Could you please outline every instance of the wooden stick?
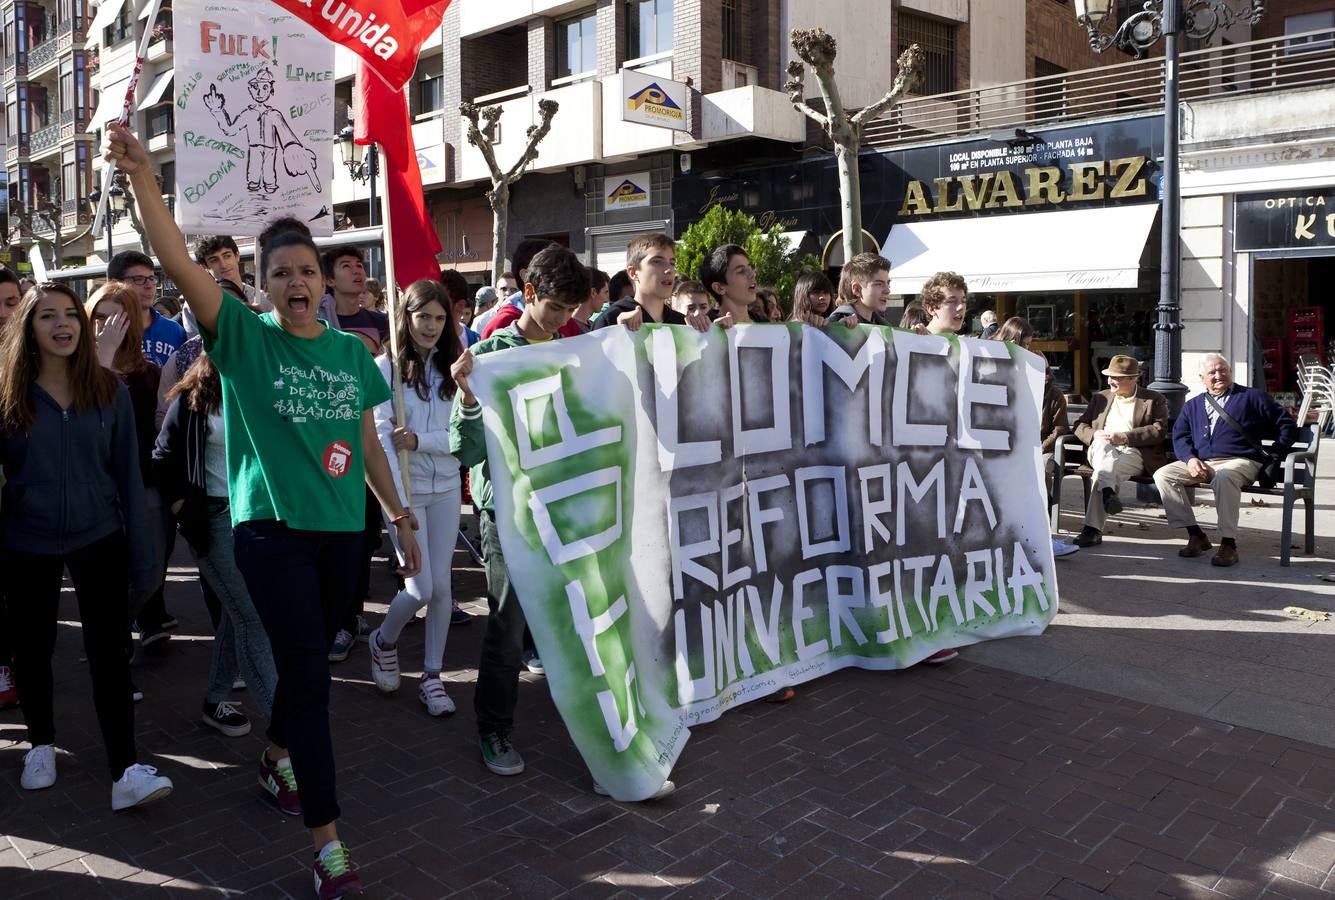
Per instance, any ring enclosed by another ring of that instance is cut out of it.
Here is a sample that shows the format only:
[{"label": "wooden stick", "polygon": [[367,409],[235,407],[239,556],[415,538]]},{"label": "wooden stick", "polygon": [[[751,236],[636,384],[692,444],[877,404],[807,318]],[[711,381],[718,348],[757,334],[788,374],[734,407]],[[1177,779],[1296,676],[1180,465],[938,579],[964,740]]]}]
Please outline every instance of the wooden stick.
[{"label": "wooden stick", "polygon": [[[148,45],[154,28],[161,0],[149,0],[149,12],[146,26],[138,47],[136,60],[127,87],[121,114],[118,120],[121,125],[128,127],[130,118],[134,110],[135,96],[140,78],[145,62]],[[109,193],[116,170],[115,161],[109,161],[105,169],[98,207],[90,230],[90,234],[101,234],[108,205]]]},{"label": "wooden stick", "polygon": [[[385,260],[385,288],[389,323],[391,370],[391,384],[393,395],[395,420],[399,427],[406,427],[403,387],[399,365],[398,324],[398,289],[395,276],[392,245],[392,226],[385,165],[386,157],[382,147],[377,146],[376,173],[382,224],[382,241]],[[412,494],[407,449],[399,449],[398,461],[405,495],[402,499],[406,508],[410,508]]]}]

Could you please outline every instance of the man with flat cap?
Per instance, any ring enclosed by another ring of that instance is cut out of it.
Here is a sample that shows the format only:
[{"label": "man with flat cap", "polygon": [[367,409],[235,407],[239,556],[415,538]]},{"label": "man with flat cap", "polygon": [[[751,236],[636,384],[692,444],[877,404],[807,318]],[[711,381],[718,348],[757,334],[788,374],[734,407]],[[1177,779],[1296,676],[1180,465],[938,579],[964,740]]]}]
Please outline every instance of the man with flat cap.
[{"label": "man with flat cap", "polygon": [[1088,547],[1100,544],[1107,515],[1119,514],[1124,509],[1117,493],[1127,480],[1142,473],[1151,474],[1167,462],[1163,446],[1169,427],[1168,406],[1164,396],[1139,385],[1140,368],[1137,360],[1124,354],[1113,357],[1102,373],[1107,379],[1108,389],[1095,394],[1085,412],[1076,423],[1074,433],[1087,447],[1088,462],[1094,473],[1083,529],[1075,539],[1077,546]]}]

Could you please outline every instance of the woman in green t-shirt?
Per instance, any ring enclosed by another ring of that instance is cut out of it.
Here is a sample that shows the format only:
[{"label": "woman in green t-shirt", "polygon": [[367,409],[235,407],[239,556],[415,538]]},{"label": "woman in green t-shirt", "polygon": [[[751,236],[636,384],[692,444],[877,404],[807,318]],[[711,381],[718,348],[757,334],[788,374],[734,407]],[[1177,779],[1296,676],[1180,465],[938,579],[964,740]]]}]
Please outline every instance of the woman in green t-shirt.
[{"label": "woman in green t-shirt", "polygon": [[228,481],[237,563],[269,637],[279,678],[268,733],[271,743],[260,759],[260,780],[287,814],[300,812],[314,839],[314,881],[320,898],[335,898],[362,887],[336,830],[338,811],[328,709],[330,679],[326,652],[342,617],[353,602],[365,514],[363,481],[371,488],[396,532],[405,577],[420,569],[415,520],[401,502],[370,411],[391,396],[389,388],[360,339],[328,327],[316,314],[324,283],[317,250],[308,235],[288,230],[271,237],[262,250],[264,284],[274,309],[257,317],[239,299],[225,294],[205,269],[196,265],[162,198],[144,148],[121,124],[110,124],[104,139],[104,155],[130,177],[145,230],[165,272],[176,283],[200,326],[207,352],[222,375]]}]

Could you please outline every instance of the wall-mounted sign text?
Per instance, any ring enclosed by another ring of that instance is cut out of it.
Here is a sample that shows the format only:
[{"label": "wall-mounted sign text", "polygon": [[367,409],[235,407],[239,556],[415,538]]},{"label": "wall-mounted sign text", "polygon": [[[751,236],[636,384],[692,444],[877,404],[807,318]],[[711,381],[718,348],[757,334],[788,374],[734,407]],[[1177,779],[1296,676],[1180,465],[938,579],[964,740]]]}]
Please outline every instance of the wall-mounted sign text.
[{"label": "wall-mounted sign text", "polygon": [[1238,195],[1235,204],[1235,249],[1241,251],[1335,247],[1335,186]]}]

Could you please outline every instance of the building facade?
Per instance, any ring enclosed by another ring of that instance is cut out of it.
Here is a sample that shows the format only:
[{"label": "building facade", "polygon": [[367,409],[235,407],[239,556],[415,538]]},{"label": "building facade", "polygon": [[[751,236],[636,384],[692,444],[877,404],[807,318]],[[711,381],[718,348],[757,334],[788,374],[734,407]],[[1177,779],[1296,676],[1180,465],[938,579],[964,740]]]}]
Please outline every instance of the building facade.
[{"label": "building facade", "polygon": [[[1046,0],[848,0],[553,0],[502,3],[458,0],[448,8],[438,39],[423,56],[409,97],[420,159],[431,162],[423,177],[443,245],[442,261],[479,274],[490,270],[490,218],[483,195],[489,184],[485,160],[466,140],[467,125],[457,112],[461,100],[502,107],[497,154],[503,167],[517,159],[543,99],[561,105],[535,162],[512,190],[508,245],[528,237],[545,237],[566,244],[601,269],[619,268],[627,237],[650,229],[679,234],[690,222],[673,193],[697,172],[820,153],[821,136],[789,102],[784,87],[791,29],[821,26],[839,38],[838,76],[844,101],[853,108],[875,102],[892,82],[897,52],[914,41],[928,50],[927,78],[919,94],[941,94],[1099,64],[1065,4]],[[685,128],[677,131],[623,120],[626,88],[638,76],[669,79],[686,85]],[[368,188],[339,178],[334,197],[352,224],[367,224]],[[341,95],[350,102],[353,62],[345,55],[339,69]],[[638,188],[634,207],[608,200],[627,180]],[[819,244],[830,236],[813,231],[807,238]],[[814,79],[808,79],[808,94],[818,95]]]},{"label": "building facade", "polygon": [[48,255],[77,260],[87,252],[87,242],[75,236],[87,226],[86,198],[91,189],[93,142],[88,125],[94,99],[86,40],[91,15],[86,0],[32,0],[3,5],[3,85],[5,108],[5,159],[9,237],[19,244],[35,239],[46,245]]}]

